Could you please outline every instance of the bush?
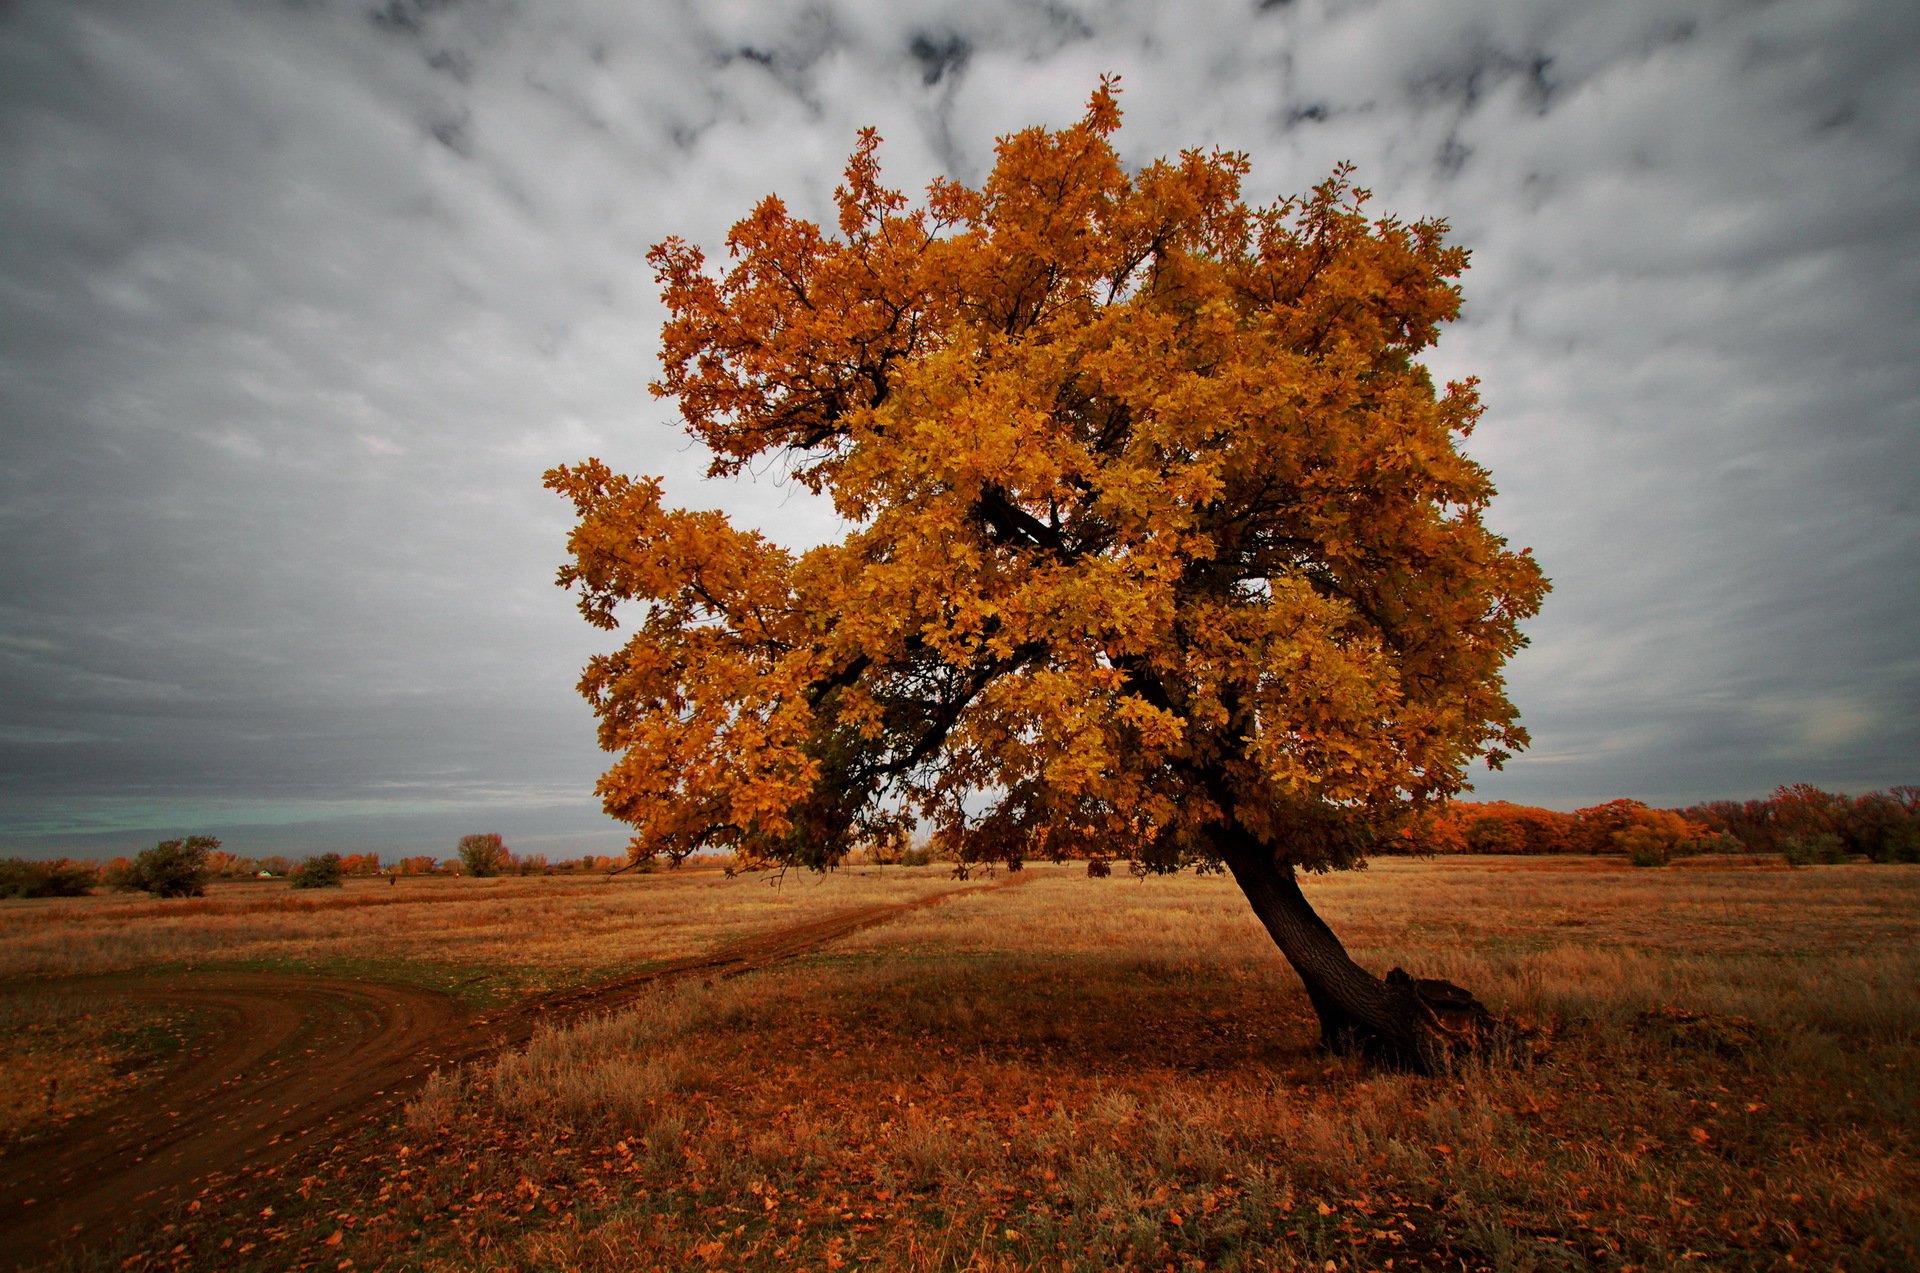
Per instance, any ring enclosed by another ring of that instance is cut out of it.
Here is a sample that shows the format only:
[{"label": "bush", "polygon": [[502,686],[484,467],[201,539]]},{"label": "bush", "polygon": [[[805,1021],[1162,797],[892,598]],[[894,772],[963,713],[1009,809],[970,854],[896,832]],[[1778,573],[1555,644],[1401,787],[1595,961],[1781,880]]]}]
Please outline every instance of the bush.
[{"label": "bush", "polygon": [[1831,864],[1840,862],[1845,858],[1839,836],[1829,831],[1786,836],[1781,842],[1781,853],[1789,865],[1800,866],[1816,863]]},{"label": "bush", "polygon": [[933,854],[930,847],[923,845],[906,848],[900,858],[900,864],[909,867],[919,867],[929,865],[933,860]]},{"label": "bush", "polygon": [[35,898],[83,896],[89,893],[95,881],[95,873],[92,868],[64,859],[49,862],[29,861],[17,858],[0,861],[0,898]]},{"label": "bush", "polygon": [[206,836],[193,836],[182,839],[164,841],[136,856],[127,877],[128,887],[163,897],[203,896],[208,872],[207,855],[219,848],[220,840]]},{"label": "bush", "polygon": [[343,859],[337,853],[327,853],[308,858],[292,871],[289,878],[292,888],[309,889],[342,886]]},{"label": "bush", "polygon": [[512,860],[501,836],[496,833],[466,835],[459,841],[457,851],[466,872],[474,877],[492,877]]},{"label": "bush", "polygon": [[1638,828],[1632,828],[1611,837],[1613,844],[1626,852],[1630,864],[1636,867],[1652,867],[1669,865],[1672,857],[1672,844],[1665,836]]}]

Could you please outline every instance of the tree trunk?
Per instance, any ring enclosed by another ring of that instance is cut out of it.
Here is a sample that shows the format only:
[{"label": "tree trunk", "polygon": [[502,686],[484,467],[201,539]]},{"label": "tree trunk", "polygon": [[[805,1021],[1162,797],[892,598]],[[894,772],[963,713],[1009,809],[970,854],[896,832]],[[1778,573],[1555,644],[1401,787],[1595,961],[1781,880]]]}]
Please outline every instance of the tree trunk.
[{"label": "tree trunk", "polygon": [[1227,865],[1260,920],[1302,980],[1321,1024],[1323,1047],[1338,1054],[1356,1054],[1422,1074],[1439,1072],[1457,1048],[1485,1043],[1494,1019],[1470,993],[1445,981],[1416,979],[1396,967],[1381,980],[1353,961],[1338,938],[1313,909],[1299,887],[1292,866],[1276,863],[1269,850],[1247,841],[1233,846],[1224,856]]}]

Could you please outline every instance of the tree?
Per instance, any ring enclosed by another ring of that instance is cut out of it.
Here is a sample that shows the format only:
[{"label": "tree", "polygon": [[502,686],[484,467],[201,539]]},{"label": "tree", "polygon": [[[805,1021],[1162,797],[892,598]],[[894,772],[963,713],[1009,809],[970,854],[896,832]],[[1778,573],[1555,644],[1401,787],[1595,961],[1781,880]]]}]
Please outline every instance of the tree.
[{"label": "tree", "polygon": [[501,836],[496,833],[466,835],[458,842],[457,853],[468,875],[481,878],[494,876],[511,863],[511,856]]},{"label": "tree", "polygon": [[148,892],[161,897],[203,896],[208,872],[207,857],[221,845],[218,839],[206,836],[193,836],[182,839],[164,841],[136,855],[126,879],[128,887]]},{"label": "tree", "polygon": [[230,880],[252,878],[259,868],[253,859],[237,856],[224,850],[216,850],[208,853],[205,864],[209,878]]},{"label": "tree", "polygon": [[339,854],[331,852],[306,858],[289,876],[291,887],[298,889],[311,889],[343,886],[344,862]]},{"label": "tree", "polygon": [[1245,155],[1195,151],[1128,173],[1111,144],[1120,112],[1109,80],[1074,127],[1007,136],[981,189],[935,180],[921,208],[880,183],[875,133],[863,131],[838,192],[838,234],[796,218],[770,196],[729,234],[730,267],[711,271],[698,247],[670,238],[651,252],[668,311],[658,395],[674,399],[717,476],[777,465],[845,519],[845,538],[796,556],[716,513],[668,508],[659,479],[622,477],[595,459],[546,474],[579,514],[560,576],[591,623],[612,631],[639,602],[625,646],[589,661],[580,684],[615,760],[597,786],[609,814],[633,824],[636,856],[730,848],[742,863],[830,864],[856,844],[896,841],[921,822],[964,861],[1066,853],[1229,871],[1306,984],[1328,1045],[1431,1069],[1447,1048],[1439,1006],[1462,1002],[1456,988],[1362,970],[1308,904],[1296,875],[1354,865],[1411,810],[1461,790],[1468,761],[1499,762],[1525,741],[1500,676],[1547,587],[1539,568],[1482,524],[1493,484],[1457,447],[1482,412],[1473,380],[1436,387],[1417,357],[1457,313],[1466,258],[1439,221],[1371,220],[1345,166],[1306,196],[1256,208],[1241,200]]}]

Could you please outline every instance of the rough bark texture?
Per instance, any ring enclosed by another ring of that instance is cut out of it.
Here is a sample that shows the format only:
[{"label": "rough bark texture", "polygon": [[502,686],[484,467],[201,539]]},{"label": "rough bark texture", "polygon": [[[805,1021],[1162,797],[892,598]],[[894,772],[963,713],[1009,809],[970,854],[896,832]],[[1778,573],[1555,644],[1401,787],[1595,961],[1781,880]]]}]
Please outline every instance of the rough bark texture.
[{"label": "rough bark texture", "polygon": [[1336,935],[1315,912],[1300,889],[1292,867],[1276,863],[1269,851],[1244,843],[1225,855],[1228,867],[1266,929],[1301,978],[1321,1024],[1323,1046],[1338,1054],[1355,1054],[1427,1075],[1441,1070],[1456,1051],[1485,1043],[1495,1020],[1470,992],[1440,979],[1416,979],[1397,967],[1380,979],[1353,961]]}]

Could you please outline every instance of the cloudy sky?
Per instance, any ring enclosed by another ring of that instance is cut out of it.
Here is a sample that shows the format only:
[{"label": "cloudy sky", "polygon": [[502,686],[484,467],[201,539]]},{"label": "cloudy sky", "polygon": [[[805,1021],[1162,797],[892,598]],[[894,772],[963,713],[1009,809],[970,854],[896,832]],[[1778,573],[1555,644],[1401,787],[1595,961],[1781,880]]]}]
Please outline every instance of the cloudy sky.
[{"label": "cloudy sky", "polygon": [[1432,360],[1440,375],[1480,374],[1491,409],[1472,443],[1501,485],[1494,523],[1538,554],[1557,585],[1509,679],[1536,745],[1478,792],[1567,808],[1625,794],[1664,804],[1750,795],[1796,780],[1854,792],[1920,779],[1920,461],[1920,8],[1906,0],[1299,0],[1172,3],[1002,0],[9,0],[0,24],[0,852],[111,852],[203,830],[248,853],[334,848],[448,852],[460,833],[497,828],[523,850],[614,852],[624,838],[590,797],[601,759],[573,683],[587,654],[605,643],[552,584],[569,518],[539,481],[546,467],[595,454],[803,547],[832,531],[823,509],[776,481],[708,483],[668,404],[649,398],[661,313],[643,253],[670,233],[710,245],[765,192],[820,216],[858,127],[878,126],[894,184],[983,176],[999,133],[1074,120],[1101,72],[1121,73],[1130,163],[1198,144],[1247,150],[1260,198],[1301,191],[1350,158],[1384,211],[1448,217],[1475,254],[1466,310]]}]

